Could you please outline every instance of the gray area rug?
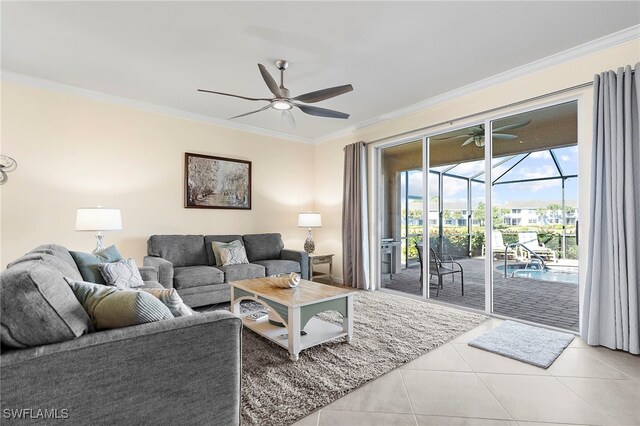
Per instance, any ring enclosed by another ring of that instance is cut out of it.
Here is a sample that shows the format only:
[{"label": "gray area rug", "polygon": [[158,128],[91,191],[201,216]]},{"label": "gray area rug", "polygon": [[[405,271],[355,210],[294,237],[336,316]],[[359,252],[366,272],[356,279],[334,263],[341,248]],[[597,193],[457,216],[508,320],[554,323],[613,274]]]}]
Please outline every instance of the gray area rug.
[{"label": "gray area rug", "polygon": [[[298,362],[291,362],[287,351],[245,328],[243,335],[242,425],[289,425],[380,376],[403,364],[408,362],[466,332],[485,320],[486,316],[407,298],[376,292],[361,291],[355,296],[354,305],[355,315],[353,340],[349,345],[343,338],[301,351]],[[319,315],[326,320],[341,324],[341,316],[333,311]],[[244,305],[243,309],[250,310],[251,305]]]},{"label": "gray area rug", "polygon": [[505,321],[496,327],[471,341],[468,345],[498,354],[543,368],[548,368],[571,342],[575,336],[570,334],[510,321]]}]

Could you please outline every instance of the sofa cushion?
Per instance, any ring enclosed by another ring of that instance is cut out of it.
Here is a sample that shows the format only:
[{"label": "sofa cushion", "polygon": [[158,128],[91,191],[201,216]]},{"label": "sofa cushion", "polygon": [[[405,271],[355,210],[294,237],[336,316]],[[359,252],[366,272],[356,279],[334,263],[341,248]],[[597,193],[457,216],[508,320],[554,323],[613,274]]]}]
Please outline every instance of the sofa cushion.
[{"label": "sofa cushion", "polygon": [[68,283],[76,297],[89,315],[93,324],[97,330],[120,328],[174,318],[168,307],[158,298],[146,292],[133,290],[120,290],[115,287],[87,282],[68,280]]},{"label": "sofa cushion", "polygon": [[1,288],[0,309],[2,313],[0,320],[0,338],[3,345],[16,348],[23,348],[50,344],[69,340],[82,335],[93,329],[89,318],[69,287],[60,270],[43,260],[32,260],[19,263],[0,273],[0,284]]},{"label": "sofa cushion", "polygon": [[68,265],[73,270],[75,275],[80,279],[81,277],[80,271],[79,271],[75,262],[67,248],[60,245],[54,244],[44,244],[46,245],[41,245],[30,251],[28,254],[38,253],[51,255],[61,260]]},{"label": "sofa cushion", "polygon": [[286,260],[264,260],[253,262],[256,264],[264,266],[266,276],[295,272],[299,273],[301,272],[299,263],[294,261]]},{"label": "sofa cushion", "polygon": [[160,257],[169,261],[176,267],[203,265],[209,265],[207,252],[203,235],[152,235],[148,241],[148,255],[153,256]]},{"label": "sofa cushion", "polygon": [[82,279],[82,277],[70,255],[68,256],[73,264],[71,265],[59,257],[45,252],[34,252],[32,251],[17,259],[10,263],[6,268],[11,268],[23,262],[42,261],[42,262],[51,266],[59,271],[64,276],[76,279]]},{"label": "sofa cushion", "polygon": [[102,284],[107,284],[99,269],[99,265],[106,263],[115,262],[123,260],[123,257],[114,245],[113,245],[94,253],[88,253],[73,251],[70,252],[81,274],[84,281]]},{"label": "sofa cushion", "polygon": [[284,246],[280,233],[271,233],[269,234],[252,234],[244,235],[243,239],[249,262],[253,263],[256,261],[278,259],[280,259],[280,254]]},{"label": "sofa cushion", "polygon": [[228,282],[237,281],[247,279],[257,278],[265,276],[265,269],[262,265],[252,264],[244,264],[238,265],[222,266],[217,268],[225,273],[225,281]]},{"label": "sofa cushion", "polygon": [[241,235],[206,235],[204,238],[209,263],[207,264],[210,266],[216,266],[216,258],[212,248],[212,242],[220,242],[227,243],[237,240],[244,244]]},{"label": "sofa cushion", "polygon": [[139,287],[135,289],[157,289],[155,288],[161,289],[165,288],[163,285],[156,281],[144,281],[144,285],[140,287]]},{"label": "sofa cushion", "polygon": [[174,268],[174,284],[175,288],[180,289],[202,286],[216,284],[224,283],[224,275],[222,271],[216,268],[207,266],[189,266],[187,267],[182,267]]}]

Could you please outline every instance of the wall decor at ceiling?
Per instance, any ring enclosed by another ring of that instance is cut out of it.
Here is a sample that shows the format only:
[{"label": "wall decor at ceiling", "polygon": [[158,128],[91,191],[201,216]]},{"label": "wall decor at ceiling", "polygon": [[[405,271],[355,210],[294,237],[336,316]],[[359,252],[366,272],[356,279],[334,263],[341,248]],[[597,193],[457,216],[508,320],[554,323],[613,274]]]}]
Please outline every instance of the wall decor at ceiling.
[{"label": "wall decor at ceiling", "polygon": [[185,153],[185,208],[245,209],[251,209],[251,162],[249,161],[189,153]]}]

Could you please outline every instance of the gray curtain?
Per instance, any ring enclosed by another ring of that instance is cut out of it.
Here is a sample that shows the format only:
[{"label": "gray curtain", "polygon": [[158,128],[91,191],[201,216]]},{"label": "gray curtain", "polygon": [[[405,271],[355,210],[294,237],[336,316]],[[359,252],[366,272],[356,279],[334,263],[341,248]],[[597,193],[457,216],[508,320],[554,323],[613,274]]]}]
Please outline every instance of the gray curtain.
[{"label": "gray curtain", "polygon": [[344,284],[361,289],[372,290],[369,279],[369,257],[367,191],[367,163],[366,148],[363,142],[358,142],[345,147],[343,193],[342,227],[343,267],[343,274]]},{"label": "gray curtain", "polygon": [[640,157],[638,70],[639,64],[635,65],[635,75],[630,66],[596,75],[594,81],[594,129],[590,205],[592,222],[589,232],[589,245],[581,249],[589,250],[582,317],[582,337],[591,345],[601,345],[614,349],[619,349],[635,354],[640,354],[639,302],[640,258]]}]

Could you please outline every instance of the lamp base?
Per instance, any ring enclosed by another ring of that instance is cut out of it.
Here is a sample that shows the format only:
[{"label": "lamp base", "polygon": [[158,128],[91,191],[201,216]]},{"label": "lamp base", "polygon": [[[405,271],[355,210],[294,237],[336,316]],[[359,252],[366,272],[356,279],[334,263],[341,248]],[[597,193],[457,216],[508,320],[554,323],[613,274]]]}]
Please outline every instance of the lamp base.
[{"label": "lamp base", "polygon": [[104,236],[101,231],[96,234],[96,246],[92,253],[96,253],[103,250],[104,248],[104,243],[103,238]]},{"label": "lamp base", "polygon": [[308,234],[304,244],[304,249],[308,254],[312,254],[315,250],[315,244],[312,238],[311,231],[310,227],[308,230]]}]

